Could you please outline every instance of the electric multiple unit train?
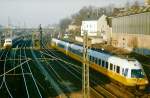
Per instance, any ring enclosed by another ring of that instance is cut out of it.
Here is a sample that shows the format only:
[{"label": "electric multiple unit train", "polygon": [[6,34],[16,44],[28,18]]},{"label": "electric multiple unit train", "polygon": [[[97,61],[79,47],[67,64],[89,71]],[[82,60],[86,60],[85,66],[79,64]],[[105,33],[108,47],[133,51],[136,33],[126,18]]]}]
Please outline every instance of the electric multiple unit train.
[{"label": "electric multiple unit train", "polygon": [[5,49],[10,49],[12,46],[12,39],[10,38],[6,38],[3,46]]},{"label": "electric multiple unit train", "polygon": [[[90,67],[98,71],[116,81],[128,87],[137,87],[140,89],[144,89],[148,83],[148,80],[146,75],[143,69],[141,64],[135,59],[123,58],[107,53],[101,51],[101,52],[96,51],[89,48],[88,53],[90,65]],[[83,62],[83,48],[82,46],[67,42],[54,38],[53,38],[51,43],[52,47],[57,49],[69,56],[81,62]]]}]

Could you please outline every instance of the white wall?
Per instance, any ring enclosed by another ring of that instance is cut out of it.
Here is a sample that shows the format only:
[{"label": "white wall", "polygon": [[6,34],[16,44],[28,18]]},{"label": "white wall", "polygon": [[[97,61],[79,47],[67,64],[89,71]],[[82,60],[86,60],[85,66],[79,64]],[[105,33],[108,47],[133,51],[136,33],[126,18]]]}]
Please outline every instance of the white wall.
[{"label": "white wall", "polygon": [[81,36],[85,35],[84,34],[84,31],[88,33],[88,36],[97,36],[97,20],[91,20],[89,21],[82,21],[81,30]]},{"label": "white wall", "polygon": [[111,31],[111,29],[107,23],[107,19],[106,21],[107,16],[103,15],[98,19],[98,23],[97,21],[98,25],[97,26],[98,34],[99,36],[104,37],[102,38],[106,41],[109,39]]},{"label": "white wall", "polygon": [[[91,36],[90,40],[91,38],[91,44],[103,43],[105,41],[103,40],[102,39],[93,37],[93,39]],[[76,35],[75,40],[79,42],[83,42],[83,37],[77,36]]]}]

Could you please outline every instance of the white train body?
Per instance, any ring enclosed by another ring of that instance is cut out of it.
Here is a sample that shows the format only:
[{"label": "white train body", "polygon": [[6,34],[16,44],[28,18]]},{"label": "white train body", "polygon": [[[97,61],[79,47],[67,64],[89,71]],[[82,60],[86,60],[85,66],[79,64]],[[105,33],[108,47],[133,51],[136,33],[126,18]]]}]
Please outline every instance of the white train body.
[{"label": "white train body", "polygon": [[[122,58],[121,57],[112,55],[108,53],[102,52],[104,51],[99,52],[94,50],[89,49],[88,51],[89,61],[91,65],[89,66],[92,68],[100,72],[117,81],[127,86],[140,86],[138,87],[143,88],[148,84],[148,80],[146,75],[142,67],[142,66],[136,59]],[[52,41],[52,46],[57,49],[58,49],[71,57],[77,60],[82,62],[83,60],[83,56],[82,51],[83,53],[83,47],[78,45],[73,44],[68,42],[63,41],[53,38]]]},{"label": "white train body", "polygon": [[3,46],[5,49],[11,48],[12,46],[12,39],[10,38],[6,38]]}]

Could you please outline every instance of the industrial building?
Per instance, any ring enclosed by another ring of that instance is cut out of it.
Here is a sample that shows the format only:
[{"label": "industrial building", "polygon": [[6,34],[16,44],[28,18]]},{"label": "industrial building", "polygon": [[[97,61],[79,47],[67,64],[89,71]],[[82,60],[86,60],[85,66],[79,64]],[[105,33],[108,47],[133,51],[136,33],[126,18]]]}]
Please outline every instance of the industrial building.
[{"label": "industrial building", "polygon": [[150,12],[145,12],[136,14],[121,16],[112,18],[112,37],[111,35],[112,40],[112,42],[111,40],[113,46],[124,48],[129,50],[132,51],[132,50],[139,53],[147,55],[150,55],[150,42]]}]

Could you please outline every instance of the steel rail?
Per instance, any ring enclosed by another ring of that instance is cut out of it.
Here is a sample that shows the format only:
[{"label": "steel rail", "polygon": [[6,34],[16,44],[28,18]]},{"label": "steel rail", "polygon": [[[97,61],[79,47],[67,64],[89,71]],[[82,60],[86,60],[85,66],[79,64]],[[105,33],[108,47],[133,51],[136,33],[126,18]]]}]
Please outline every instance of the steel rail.
[{"label": "steel rail", "polygon": [[[29,98],[30,97],[27,85],[26,80],[24,73],[24,70],[21,64],[21,69],[22,73],[25,86],[26,91],[27,93],[27,97]],[[20,64],[21,62],[21,48],[20,50]],[[23,45],[22,44],[22,46],[23,46]]]},{"label": "steel rail", "polygon": [[[49,62],[45,59],[46,64],[51,68],[54,73],[60,81],[64,81],[63,80],[57,72],[52,66],[50,66]],[[67,85],[63,83],[70,92],[72,91]],[[45,57],[44,56],[44,58],[45,58]],[[56,60],[56,62],[57,62],[57,61]],[[56,78],[56,80],[57,80],[57,79]]]},{"label": "steel rail", "polygon": [[[101,89],[103,88],[104,91],[107,92],[108,95],[114,97],[112,98],[116,98],[116,96],[112,94],[103,87]],[[56,54],[55,56],[57,57]],[[80,71],[79,73],[81,74]],[[91,81],[94,82],[96,81]],[[95,84],[97,84],[96,82]],[[73,69],[74,69],[74,68],[73,67]],[[91,75],[90,74],[90,76],[91,76]]]},{"label": "steel rail", "polygon": [[[5,74],[4,75],[3,78],[3,79],[5,86],[7,90],[7,92],[8,92],[10,97],[13,98],[12,94],[11,93],[8,88],[6,81],[6,77]],[[6,61],[8,60],[6,60],[8,53],[9,52],[7,52],[4,64],[4,73],[5,73],[6,69]]]},{"label": "steel rail", "polygon": [[[30,67],[28,62],[27,61],[27,66],[31,75],[33,81],[35,85],[37,90],[40,97],[41,98],[42,98],[42,96],[38,86],[35,79],[34,78],[33,74]],[[24,56],[27,58],[26,52],[24,48]]]},{"label": "steel rail", "polygon": [[[36,61],[36,62],[39,67],[38,69],[42,72],[43,72],[44,75],[47,76],[48,80],[51,84],[55,86],[54,88],[58,94],[61,93],[65,95],[61,89],[58,84],[56,84],[54,80],[52,78],[48,73],[45,68],[44,68],[42,63],[37,60]],[[33,50],[31,50],[32,55],[35,59],[36,57],[36,56]],[[67,96],[66,95],[66,97],[67,97]]]}]

